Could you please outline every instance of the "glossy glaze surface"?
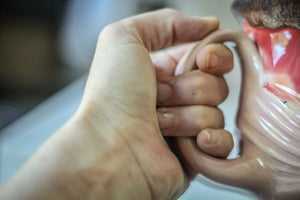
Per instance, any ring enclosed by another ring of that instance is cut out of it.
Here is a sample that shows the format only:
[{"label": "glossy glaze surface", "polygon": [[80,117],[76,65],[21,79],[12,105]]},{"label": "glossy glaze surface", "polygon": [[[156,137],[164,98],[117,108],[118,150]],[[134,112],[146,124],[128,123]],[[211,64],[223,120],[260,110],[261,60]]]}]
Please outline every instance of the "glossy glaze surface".
[{"label": "glossy glaze surface", "polygon": [[[242,136],[242,143],[240,157],[232,160],[224,160],[212,157],[205,154],[198,149],[194,138],[182,138],[177,140],[177,145],[181,156],[182,162],[187,163],[190,170],[194,172],[199,172],[212,179],[223,183],[245,188],[254,191],[263,198],[272,199],[284,199],[288,200],[299,199],[300,193],[300,116],[297,95],[299,79],[295,73],[299,71],[299,67],[294,57],[297,53],[293,52],[279,56],[273,53],[272,49],[272,45],[281,44],[282,40],[276,40],[278,43],[271,44],[263,33],[259,37],[257,32],[252,32],[253,36],[260,38],[261,40],[257,47],[246,35],[239,31],[233,30],[220,30],[210,35],[198,44],[190,53],[182,63],[180,63],[176,74],[180,74],[192,70],[195,65],[195,57],[197,52],[207,44],[212,43],[228,41],[232,41],[237,44],[242,62],[242,66],[243,76],[239,110],[237,118],[237,124]],[[282,75],[291,82],[278,81],[277,78],[271,79],[268,76],[281,77]],[[288,61],[286,63],[280,60],[284,58]],[[272,61],[272,65],[266,65],[270,60]],[[289,53],[289,47],[284,50]],[[289,41],[285,45],[287,48]],[[294,51],[299,51],[297,47]],[[269,36],[274,33],[266,34]],[[286,97],[292,98],[292,101]],[[295,105],[294,100],[297,100]]]},{"label": "glossy glaze surface", "polygon": [[293,109],[299,110],[300,106],[300,59],[300,31],[289,27],[285,27],[280,29],[274,30],[263,28],[257,28],[250,26],[248,22],[244,20],[243,24],[243,28],[246,34],[257,44],[262,61],[264,69],[264,87],[274,94],[283,102],[288,105]]}]

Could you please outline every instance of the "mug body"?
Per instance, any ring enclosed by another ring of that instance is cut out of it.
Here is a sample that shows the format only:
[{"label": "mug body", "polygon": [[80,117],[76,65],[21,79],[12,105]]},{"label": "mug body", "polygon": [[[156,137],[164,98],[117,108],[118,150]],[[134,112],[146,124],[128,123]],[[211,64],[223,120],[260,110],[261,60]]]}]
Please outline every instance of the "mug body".
[{"label": "mug body", "polygon": [[[256,78],[257,84],[253,84],[253,78],[251,77],[252,81],[248,81],[250,74],[244,73],[244,84],[241,94],[241,99],[237,123],[243,138],[242,140],[243,146],[251,146],[251,148],[243,149],[242,156],[246,156],[257,162],[256,167],[261,178],[253,178],[253,188],[268,198],[283,199],[297,199],[300,195],[300,56],[300,31],[291,27],[285,27],[273,30],[261,27],[253,27],[247,21],[243,21],[243,27],[244,31],[253,41],[256,45],[258,49],[262,65],[262,69]],[[253,68],[259,67],[254,65]]]}]

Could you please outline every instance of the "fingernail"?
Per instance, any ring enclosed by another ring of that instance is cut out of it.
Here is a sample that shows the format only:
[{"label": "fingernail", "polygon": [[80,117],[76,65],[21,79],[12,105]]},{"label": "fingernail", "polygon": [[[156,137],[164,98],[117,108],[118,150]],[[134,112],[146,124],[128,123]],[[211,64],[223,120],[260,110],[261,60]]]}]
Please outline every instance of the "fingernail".
[{"label": "fingernail", "polygon": [[210,16],[212,17],[201,17],[203,21],[204,19],[205,23],[206,21],[208,25],[206,28],[207,28],[211,31],[212,30],[214,30],[218,28],[220,23],[218,18],[216,17]]},{"label": "fingernail", "polygon": [[210,143],[210,134],[208,132],[204,132],[202,135],[202,136],[205,140],[207,144]]},{"label": "fingernail", "polygon": [[207,16],[205,17],[200,17],[203,19],[208,21],[217,22],[218,24],[219,20],[217,17],[211,16]]},{"label": "fingernail", "polygon": [[172,94],[172,87],[170,85],[163,83],[158,83],[157,88],[157,99],[158,103],[162,104],[166,102],[171,98]]},{"label": "fingernail", "polygon": [[160,129],[165,129],[169,128],[173,125],[175,116],[173,115],[175,114],[169,113],[162,113],[158,112],[158,119],[160,127]]},{"label": "fingernail", "polygon": [[203,137],[205,137],[207,142],[207,144],[212,145],[219,143],[218,142],[218,135],[210,133],[207,131],[206,130],[203,134]]},{"label": "fingernail", "polygon": [[198,16],[196,15],[192,17],[195,17],[193,18],[199,19],[206,20],[206,21],[219,22],[219,19],[217,17],[213,16]]},{"label": "fingernail", "polygon": [[216,54],[212,53],[207,53],[206,63],[206,67],[209,68],[213,68],[218,66],[219,64],[219,58]]}]

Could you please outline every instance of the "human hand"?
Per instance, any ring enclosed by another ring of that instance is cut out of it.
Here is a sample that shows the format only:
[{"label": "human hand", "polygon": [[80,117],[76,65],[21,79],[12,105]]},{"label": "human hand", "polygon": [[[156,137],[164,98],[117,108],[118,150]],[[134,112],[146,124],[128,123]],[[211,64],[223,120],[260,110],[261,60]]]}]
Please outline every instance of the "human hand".
[{"label": "human hand", "polygon": [[[174,72],[178,62],[191,47],[184,47],[176,50],[162,51],[152,55],[152,60],[149,56],[149,52],[174,45],[198,40],[218,27],[218,21],[214,19],[200,19],[188,17],[174,11],[166,10],[163,11],[146,14],[127,19],[107,27],[100,36],[98,47],[89,79],[85,96],[85,110],[90,110],[89,115],[94,125],[105,115],[110,119],[112,128],[123,125],[121,136],[131,148],[139,166],[143,173],[154,199],[176,197],[184,191],[188,183],[182,167],[161,136],[161,132],[165,136],[197,136],[198,145],[201,150],[212,155],[220,157],[226,157],[232,149],[232,139],[230,134],[222,129],[224,125],[223,113],[215,107],[226,98],[228,91],[222,75],[232,68],[232,53],[224,46],[219,44],[209,45],[198,54],[197,65],[202,71],[196,70],[180,76],[174,76]],[[213,58],[219,57],[219,63],[212,59],[208,60],[208,54]],[[158,120],[154,110],[157,106]]]},{"label": "human hand", "polygon": [[158,107],[157,111],[161,131],[164,136],[191,137],[196,137],[198,146],[201,150],[211,155],[223,158],[227,157],[232,148],[232,138],[230,133],[224,130],[224,121],[222,111],[215,107],[219,104],[227,97],[228,91],[225,81],[222,75],[232,69],[233,63],[233,56],[231,51],[225,46],[221,44],[212,44],[207,46],[198,53],[195,68],[201,70],[195,70],[183,75],[174,76],[174,74],[179,63],[187,53],[191,50],[194,45],[190,45],[173,49],[156,52],[152,54],[152,59],[155,67],[158,84]]},{"label": "human hand", "polygon": [[[202,71],[196,70],[180,76],[173,75],[177,63],[189,48],[184,48],[168,51],[169,56],[165,56],[167,52],[161,52],[150,57],[150,52],[175,45],[196,41],[218,28],[218,19],[204,19],[187,16],[172,10],[162,10],[129,18],[108,26],[100,34],[95,55],[81,104],[75,115],[52,137],[41,148],[10,183],[3,190],[1,197],[13,197],[15,199],[80,199],[173,199],[182,194],[188,185],[189,180],[183,167],[164,139],[162,135],[169,136],[198,136],[198,145],[203,151],[215,156],[226,157],[231,149],[232,141],[229,134],[223,131],[223,115],[216,107],[227,97],[227,88],[224,80],[221,75],[231,69],[232,59],[230,52],[222,45],[210,45],[200,52],[198,58],[198,66]],[[227,63],[222,67],[219,63],[215,66],[208,61],[206,54],[213,51],[217,57]],[[170,125],[164,118],[174,114],[174,123]],[[209,133],[212,139],[208,141],[208,135],[204,133]],[[15,194],[15,190],[21,191]],[[31,184],[27,184],[30,179]]]}]

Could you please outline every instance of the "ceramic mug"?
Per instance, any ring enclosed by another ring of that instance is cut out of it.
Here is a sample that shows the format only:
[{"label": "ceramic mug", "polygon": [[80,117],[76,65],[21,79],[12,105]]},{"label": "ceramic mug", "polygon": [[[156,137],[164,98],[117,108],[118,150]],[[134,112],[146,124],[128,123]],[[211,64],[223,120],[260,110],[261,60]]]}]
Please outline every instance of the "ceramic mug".
[{"label": "ceramic mug", "polygon": [[241,61],[242,73],[242,85],[240,95],[240,103],[237,118],[237,125],[242,135],[240,153],[238,158],[225,160],[216,158],[208,155],[199,150],[194,137],[179,138],[175,139],[175,144],[182,162],[187,164],[189,170],[200,173],[213,180],[257,192],[262,197],[270,199],[300,199],[300,83],[300,31],[288,27],[277,30],[264,30],[260,33],[260,28],[256,29],[245,22],[245,32],[255,40],[259,40],[257,45],[242,31],[230,29],[219,30],[209,35],[193,48],[186,58],[179,64],[175,76],[193,70],[197,52],[207,44],[229,41],[236,43]]}]

